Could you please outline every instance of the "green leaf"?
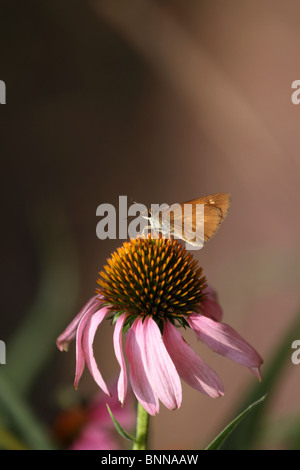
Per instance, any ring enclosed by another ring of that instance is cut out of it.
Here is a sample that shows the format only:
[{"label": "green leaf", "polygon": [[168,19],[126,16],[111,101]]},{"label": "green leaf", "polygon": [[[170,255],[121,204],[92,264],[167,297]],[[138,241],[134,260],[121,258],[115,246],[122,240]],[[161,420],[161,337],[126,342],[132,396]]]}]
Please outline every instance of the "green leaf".
[{"label": "green leaf", "polygon": [[241,413],[223,429],[223,430],[211,443],[206,449],[207,450],[219,450],[225,442],[226,440],[233,431],[239,424],[248,414],[250,412],[258,405],[262,403],[265,399],[266,395],[261,398],[248,407],[248,408]]},{"label": "green leaf", "polygon": [[133,442],[135,442],[135,438],[126,432],[118,422],[114,416],[108,404],[106,404],[108,411],[118,433],[124,438]]}]

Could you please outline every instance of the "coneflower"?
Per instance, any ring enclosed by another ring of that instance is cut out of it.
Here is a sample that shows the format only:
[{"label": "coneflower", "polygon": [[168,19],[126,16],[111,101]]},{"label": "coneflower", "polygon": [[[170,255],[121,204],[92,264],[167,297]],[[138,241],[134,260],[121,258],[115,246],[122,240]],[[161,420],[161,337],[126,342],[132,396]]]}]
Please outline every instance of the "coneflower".
[{"label": "coneflower", "polygon": [[104,319],[110,319],[114,327],[113,339],[115,354],[120,366],[120,373],[118,383],[118,397],[121,403],[125,401],[127,390],[127,370],[122,345],[122,335],[126,334],[125,352],[129,364],[131,385],[137,400],[151,416],[159,412],[159,401],[172,410],[179,408],[182,400],[182,391],[180,377],[195,389],[213,398],[219,397],[224,394],[222,383],[217,375],[191,348],[181,335],[179,327],[192,328],[198,337],[213,350],[249,368],[260,379],[259,369],[263,361],[259,354],[231,327],[221,322],[222,310],[217,301],[215,291],[207,285],[206,280],[198,263],[183,247],[177,240],[161,238],[156,239],[146,238],[133,239],[126,243],[113,254],[99,276],[96,293],[57,340],[57,344],[60,350],[67,350],[69,342],[76,337],[76,362],[75,387],[77,387],[86,363],[95,381],[105,393],[110,394],[106,384],[97,366],[93,351],[94,338],[98,327]]}]

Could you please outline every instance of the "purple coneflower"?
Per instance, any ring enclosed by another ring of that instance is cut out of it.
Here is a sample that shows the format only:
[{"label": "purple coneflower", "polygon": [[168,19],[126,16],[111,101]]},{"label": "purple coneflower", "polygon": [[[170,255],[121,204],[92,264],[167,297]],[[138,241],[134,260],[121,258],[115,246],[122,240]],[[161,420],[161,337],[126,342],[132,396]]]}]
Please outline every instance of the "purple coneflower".
[{"label": "purple coneflower", "polygon": [[121,403],[125,401],[127,390],[127,373],[125,359],[122,347],[122,334],[126,333],[125,353],[130,366],[130,379],[133,391],[138,401],[151,416],[159,412],[159,400],[170,410],[179,409],[182,399],[182,391],[180,377],[192,387],[213,398],[224,395],[222,383],[217,375],[193,350],[183,338],[178,327],[191,328],[201,340],[216,352],[234,361],[247,367],[260,379],[259,369],[263,361],[259,354],[231,327],[221,322],[222,312],[213,289],[207,285],[201,269],[190,253],[186,251],[178,241],[170,239],[149,239],[138,238],[125,243],[112,255],[97,281],[99,285],[94,295],[57,340],[57,344],[60,350],[67,350],[69,342],[76,337],[76,360],[75,389],[77,387],[86,363],[95,381],[106,394],[111,395],[97,366],[93,351],[93,344],[96,331],[102,321],[109,318],[115,326],[113,337],[115,354],[120,366],[120,373],[118,383],[118,397]]}]

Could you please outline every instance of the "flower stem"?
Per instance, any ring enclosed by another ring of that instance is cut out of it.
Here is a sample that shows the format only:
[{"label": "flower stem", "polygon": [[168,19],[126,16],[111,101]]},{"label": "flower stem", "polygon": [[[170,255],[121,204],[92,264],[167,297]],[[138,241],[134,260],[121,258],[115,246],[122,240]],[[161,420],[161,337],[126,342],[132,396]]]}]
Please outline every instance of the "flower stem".
[{"label": "flower stem", "polygon": [[138,402],[137,409],[137,416],[136,435],[136,439],[133,445],[133,450],[146,450],[147,448],[148,431],[149,423],[149,415],[142,405]]}]

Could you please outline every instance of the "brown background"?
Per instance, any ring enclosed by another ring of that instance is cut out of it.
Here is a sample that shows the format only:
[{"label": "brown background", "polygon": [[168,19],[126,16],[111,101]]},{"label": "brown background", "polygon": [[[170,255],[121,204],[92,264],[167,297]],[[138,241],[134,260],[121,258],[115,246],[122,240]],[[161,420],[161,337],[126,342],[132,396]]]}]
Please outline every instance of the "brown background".
[{"label": "brown background", "polygon": [[[2,232],[2,288],[1,339],[7,341],[22,328],[41,285],[43,273],[39,247],[49,246],[46,258],[56,253],[59,261],[51,267],[65,280],[57,288],[57,302],[73,304],[60,319],[59,332],[93,293],[97,273],[119,241],[101,241],[96,238],[96,207],[104,201],[117,205],[119,194],[144,204],[180,202],[215,192],[230,192],[233,198],[230,213],[216,237],[201,251],[195,254],[210,282],[218,291],[226,320],[261,353],[267,364],[299,307],[300,228],[299,217],[299,183],[300,107],[291,103],[291,83],[299,78],[300,8],[298,0],[222,1],[91,1],[67,0],[14,2],[1,0],[0,29],[1,44],[0,77],[7,85],[7,104],[0,109],[1,124]],[[217,356],[186,334],[186,338],[220,375],[225,387],[225,397],[216,401],[203,396],[183,384],[183,405],[179,411],[171,412],[162,407],[159,415],[152,420],[151,448],[192,448],[205,445],[231,415],[234,405],[256,381],[248,370]],[[67,355],[60,354],[53,345],[52,357],[39,379],[39,386],[30,398],[40,415],[50,421],[56,389],[72,383],[74,371],[75,349]],[[276,423],[279,418],[299,412],[299,387],[300,369],[288,360],[282,380],[272,395],[269,422]],[[97,335],[96,355],[105,379],[119,372],[112,348],[112,329],[106,324]],[[98,389],[87,372],[81,384],[81,391],[89,396]],[[73,253],[62,262],[57,247],[66,239],[65,244]],[[28,359],[25,350],[19,360],[24,368]],[[73,272],[74,280],[66,279],[63,269]],[[54,314],[45,320],[52,326],[56,322]],[[7,369],[10,361],[8,348]]]}]

